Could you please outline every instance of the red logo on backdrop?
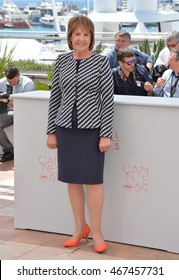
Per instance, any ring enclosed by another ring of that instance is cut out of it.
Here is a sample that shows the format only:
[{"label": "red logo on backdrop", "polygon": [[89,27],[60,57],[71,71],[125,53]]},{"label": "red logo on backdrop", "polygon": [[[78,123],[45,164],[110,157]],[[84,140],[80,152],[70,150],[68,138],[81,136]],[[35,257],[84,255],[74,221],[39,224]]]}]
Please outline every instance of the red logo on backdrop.
[{"label": "red logo on backdrop", "polygon": [[39,175],[39,178],[42,180],[48,180],[53,182],[57,180],[57,159],[58,158],[49,156],[50,157],[43,156],[39,156],[39,160],[41,171]]},{"label": "red logo on backdrop", "polygon": [[123,188],[128,191],[145,192],[147,192],[149,188],[148,181],[149,174],[149,170],[148,167],[141,165],[137,165],[125,164],[123,165],[124,181]]}]

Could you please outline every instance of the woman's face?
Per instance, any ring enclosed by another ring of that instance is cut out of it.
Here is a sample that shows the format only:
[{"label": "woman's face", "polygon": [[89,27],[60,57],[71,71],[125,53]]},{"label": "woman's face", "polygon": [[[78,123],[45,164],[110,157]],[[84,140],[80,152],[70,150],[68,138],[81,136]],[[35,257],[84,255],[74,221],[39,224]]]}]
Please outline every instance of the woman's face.
[{"label": "woman's face", "polygon": [[78,52],[79,53],[84,53],[89,52],[89,48],[91,41],[91,37],[90,32],[79,26],[75,30],[72,34],[71,37],[72,44],[74,51]]}]

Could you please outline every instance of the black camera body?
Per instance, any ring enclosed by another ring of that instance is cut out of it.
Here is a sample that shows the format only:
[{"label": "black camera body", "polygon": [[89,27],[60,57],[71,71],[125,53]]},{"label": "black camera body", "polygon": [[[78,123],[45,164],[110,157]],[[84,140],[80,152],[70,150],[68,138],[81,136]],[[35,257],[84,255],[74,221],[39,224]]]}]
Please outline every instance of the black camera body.
[{"label": "black camera body", "polygon": [[10,85],[6,85],[6,92],[0,92],[0,100],[6,98],[7,100],[12,93],[13,89],[14,88]]},{"label": "black camera body", "polygon": [[7,108],[7,103],[2,102],[4,101],[1,101],[1,99],[9,99],[9,97],[12,93],[13,89],[13,87],[9,85],[7,85],[6,88],[6,92],[0,92],[0,110],[0,114],[5,113]]},{"label": "black camera body", "polygon": [[5,98],[8,99],[9,97],[9,95],[5,92],[0,92],[0,100]]},{"label": "black camera body", "polygon": [[163,73],[169,68],[162,64],[159,65],[157,65],[153,68],[152,79],[153,77],[153,82],[157,82],[157,79],[160,77],[162,77]]}]

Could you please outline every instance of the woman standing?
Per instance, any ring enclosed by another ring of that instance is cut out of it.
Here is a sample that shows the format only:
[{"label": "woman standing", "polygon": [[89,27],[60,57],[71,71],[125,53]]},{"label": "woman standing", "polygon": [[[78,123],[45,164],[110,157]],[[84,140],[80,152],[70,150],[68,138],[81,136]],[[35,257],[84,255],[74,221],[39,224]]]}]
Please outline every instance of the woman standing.
[{"label": "woman standing", "polygon": [[87,188],[88,203],[91,219],[91,228],[95,252],[102,252],[107,248],[101,230],[101,224],[104,192],[103,187],[104,152],[108,151],[111,146],[112,128],[114,104],[113,97],[113,80],[108,60],[105,56],[99,55],[93,52],[94,42],[94,26],[91,20],[85,16],[76,16],[69,19],[67,36],[68,46],[72,51],[58,56],[54,68],[50,99],[49,104],[49,113],[47,133],[47,144],[50,149],[58,148],[58,180],[68,183],[68,188],[69,196],[75,220],[76,228],[71,238],[62,244],[66,247],[76,247],[84,236],[87,240],[90,232],[90,228],[86,223],[84,206],[85,204],[85,198],[83,185],[85,184]]}]

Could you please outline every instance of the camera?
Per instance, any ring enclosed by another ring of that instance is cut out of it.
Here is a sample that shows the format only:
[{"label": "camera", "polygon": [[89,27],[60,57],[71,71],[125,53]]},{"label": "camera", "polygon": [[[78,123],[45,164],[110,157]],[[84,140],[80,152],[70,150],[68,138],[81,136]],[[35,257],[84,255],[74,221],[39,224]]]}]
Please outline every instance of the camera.
[{"label": "camera", "polygon": [[5,98],[8,99],[9,95],[5,92],[0,92],[0,100]]},{"label": "camera", "polygon": [[166,69],[167,70],[168,69],[165,65],[161,64],[160,65],[156,65],[153,69],[152,78],[153,78],[153,82],[157,82],[157,80],[159,77],[163,77],[162,76]]},{"label": "camera", "polygon": [[5,103],[2,101],[1,100],[2,99],[8,99],[11,94],[12,94],[13,88],[12,86],[8,85],[6,85],[6,92],[0,92],[0,109],[0,114],[5,113],[7,108],[7,103]]},{"label": "camera", "polygon": [[6,98],[7,100],[12,93],[13,89],[13,87],[11,85],[6,85],[6,92],[0,92],[0,99]]}]

